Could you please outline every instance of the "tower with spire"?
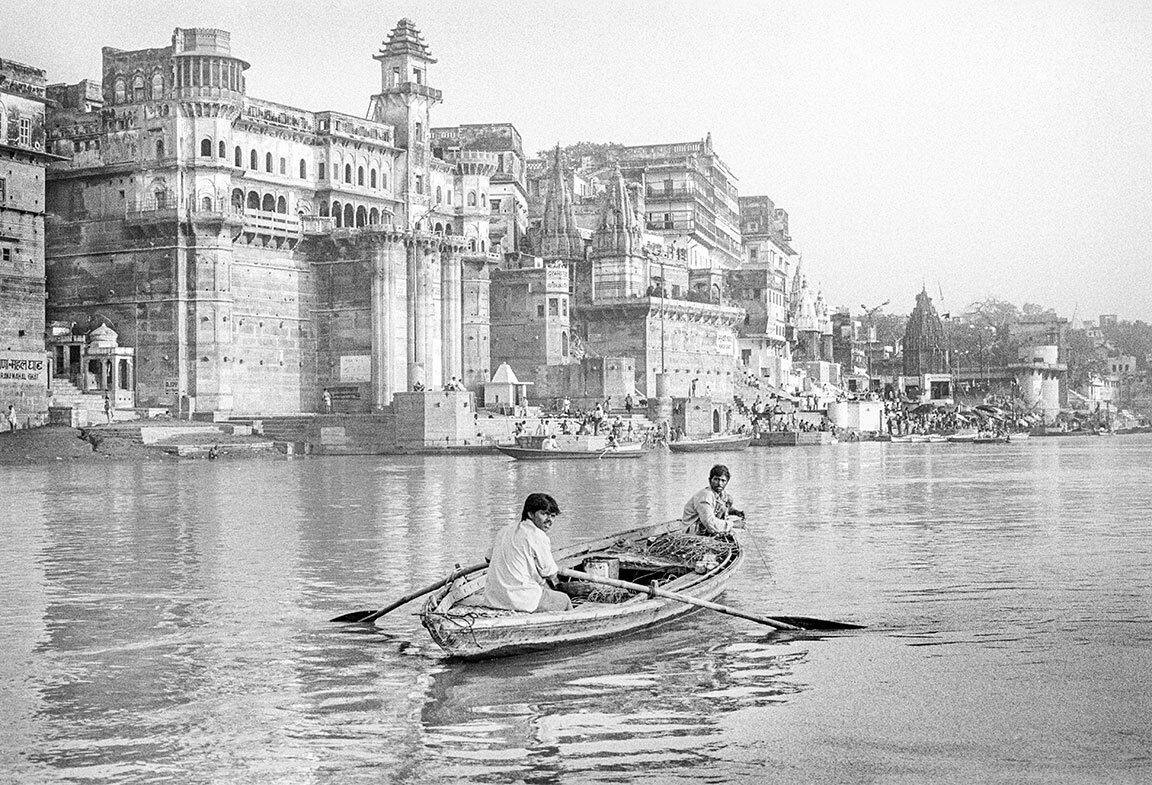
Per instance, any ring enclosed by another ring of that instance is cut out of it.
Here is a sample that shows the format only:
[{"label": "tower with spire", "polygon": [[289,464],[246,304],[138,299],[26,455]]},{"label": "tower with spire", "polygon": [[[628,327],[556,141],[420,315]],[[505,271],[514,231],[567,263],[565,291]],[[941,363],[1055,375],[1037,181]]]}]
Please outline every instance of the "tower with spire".
[{"label": "tower with spire", "polygon": [[609,181],[604,204],[592,242],[591,254],[594,297],[598,299],[639,297],[644,295],[649,279],[643,247],[643,220],[638,208],[638,194],[626,181],[617,164]]},{"label": "tower with spire", "polygon": [[574,213],[571,189],[566,173],[559,144],[555,149],[544,202],[539,241],[540,256],[547,262],[559,260],[568,261],[584,258],[584,241],[578,229]]},{"label": "tower with spire", "polygon": [[934,307],[925,287],[916,297],[916,304],[907,324],[902,343],[903,353],[903,370],[905,376],[918,376],[935,373],[950,373],[950,366],[943,324]]}]

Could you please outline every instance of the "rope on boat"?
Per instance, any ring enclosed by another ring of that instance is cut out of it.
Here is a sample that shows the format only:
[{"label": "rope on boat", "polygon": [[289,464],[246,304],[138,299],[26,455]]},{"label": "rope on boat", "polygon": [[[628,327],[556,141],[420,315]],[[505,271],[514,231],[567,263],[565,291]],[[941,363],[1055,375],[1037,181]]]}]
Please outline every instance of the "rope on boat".
[{"label": "rope on boat", "polygon": [[621,540],[614,544],[618,548],[634,553],[667,559],[690,565],[708,555],[714,556],[721,560],[729,555],[736,545],[729,538],[678,533],[666,533],[642,543],[631,541]]}]

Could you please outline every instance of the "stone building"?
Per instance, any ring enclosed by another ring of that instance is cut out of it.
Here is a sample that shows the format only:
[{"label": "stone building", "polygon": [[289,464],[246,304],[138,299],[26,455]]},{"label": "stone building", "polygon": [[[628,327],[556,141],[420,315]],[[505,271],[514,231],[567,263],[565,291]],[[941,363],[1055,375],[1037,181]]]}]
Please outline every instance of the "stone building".
[{"label": "stone building", "polygon": [[791,246],[786,211],[775,206],[768,196],[739,197],[744,259],[739,268],[726,273],[728,290],[735,303],[744,308],[748,314],[736,330],[741,365],[756,377],[765,378],[773,385],[783,387],[791,371],[792,353],[788,335],[790,283],[799,265],[799,256]]},{"label": "stone building", "polygon": [[916,304],[909,318],[902,343],[903,353],[903,375],[909,377],[921,377],[925,374],[950,374],[950,365],[947,338],[942,321],[938,315],[926,290],[916,295]]},{"label": "stone building", "polygon": [[44,70],[0,58],[0,411],[6,413],[9,405],[14,405],[20,422],[41,423],[47,414],[49,365],[45,352],[45,244],[45,167],[58,158],[45,152],[46,79]]},{"label": "stone building", "polygon": [[49,174],[48,316],[54,321],[75,323],[86,330],[106,322],[137,357],[137,404],[254,414],[316,410],[324,387],[331,390],[340,411],[374,411],[390,405],[393,394],[418,385],[441,386],[455,376],[474,388],[489,379],[488,270],[494,257],[489,247],[489,188],[500,163],[497,152],[461,149],[432,152],[431,112],[442,96],[430,75],[435,61],[412,22],[402,19],[376,55],[382,77],[366,117],[301,109],[247,95],[245,74],[250,65],[232,53],[229,32],[177,28],[168,47],[130,51],[104,47],[99,101],[87,85],[55,86],[49,125],[52,148],[72,160],[53,165]]}]

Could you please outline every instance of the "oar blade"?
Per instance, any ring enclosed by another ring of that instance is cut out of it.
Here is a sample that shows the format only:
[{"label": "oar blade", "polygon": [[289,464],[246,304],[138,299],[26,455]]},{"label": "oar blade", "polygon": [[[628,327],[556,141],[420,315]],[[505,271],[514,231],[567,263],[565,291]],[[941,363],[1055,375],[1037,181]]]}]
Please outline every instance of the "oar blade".
[{"label": "oar blade", "polygon": [[803,630],[826,631],[864,629],[867,625],[862,625],[802,616],[792,616],[774,615],[769,618],[784,622]]},{"label": "oar blade", "polygon": [[344,614],[331,619],[330,622],[345,623],[354,623],[362,621],[373,614],[376,610],[362,610]]}]

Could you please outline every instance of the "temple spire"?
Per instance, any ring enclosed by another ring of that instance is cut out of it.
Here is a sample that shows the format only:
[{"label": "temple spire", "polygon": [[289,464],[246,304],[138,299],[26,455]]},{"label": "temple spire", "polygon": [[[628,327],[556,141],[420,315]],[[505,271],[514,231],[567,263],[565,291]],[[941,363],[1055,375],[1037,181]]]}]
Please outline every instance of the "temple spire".
[{"label": "temple spire", "polygon": [[552,167],[545,197],[540,238],[540,254],[545,260],[570,259],[578,259],[583,257],[583,241],[578,229],[575,218],[571,191],[562,158],[560,145],[556,144]]}]

